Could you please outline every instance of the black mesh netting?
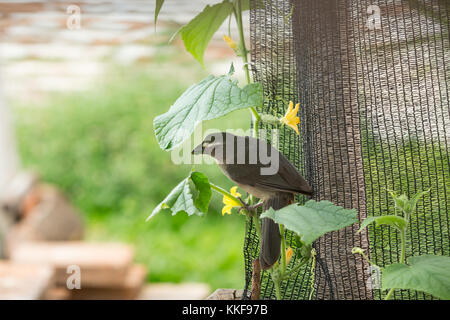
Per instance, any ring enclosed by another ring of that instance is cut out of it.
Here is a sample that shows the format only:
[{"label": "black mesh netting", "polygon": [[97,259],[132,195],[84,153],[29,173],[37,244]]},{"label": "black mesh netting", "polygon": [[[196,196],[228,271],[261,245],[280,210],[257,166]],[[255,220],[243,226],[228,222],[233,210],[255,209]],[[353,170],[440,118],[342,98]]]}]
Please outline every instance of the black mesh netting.
[{"label": "black mesh netting", "polygon": [[[264,89],[264,112],[282,117],[290,100],[300,103],[300,136],[290,129],[280,128],[278,135],[267,136],[294,163],[314,188],[314,199],[331,201],[344,207],[357,209],[360,221],[367,216],[393,214],[394,206],[386,188],[411,196],[417,192],[432,188],[419,204],[416,212],[412,217],[407,241],[411,249],[406,256],[432,253],[450,256],[449,237],[449,207],[450,200],[449,145],[450,131],[449,98],[450,60],[449,22],[450,2],[445,0],[424,1],[416,0],[346,0],[264,0],[251,1],[250,21],[251,29],[251,63],[254,79],[262,84]],[[380,299],[380,290],[372,287],[369,267],[359,256],[350,254],[354,245],[368,250],[371,259],[380,266],[398,262],[400,252],[398,234],[389,228],[370,227],[358,235],[356,226],[323,236],[314,244],[318,257],[313,278],[310,263],[294,279],[282,284],[282,299],[308,299],[313,286],[313,299]],[[253,261],[257,256],[259,243],[252,223],[248,222],[244,250],[246,265],[246,294],[250,293]],[[263,272],[261,278],[261,298],[275,298],[275,292],[268,272]],[[431,297],[422,293],[396,289],[394,299],[427,299]],[[295,247],[288,235],[289,246]],[[303,196],[298,201],[306,201]]]}]

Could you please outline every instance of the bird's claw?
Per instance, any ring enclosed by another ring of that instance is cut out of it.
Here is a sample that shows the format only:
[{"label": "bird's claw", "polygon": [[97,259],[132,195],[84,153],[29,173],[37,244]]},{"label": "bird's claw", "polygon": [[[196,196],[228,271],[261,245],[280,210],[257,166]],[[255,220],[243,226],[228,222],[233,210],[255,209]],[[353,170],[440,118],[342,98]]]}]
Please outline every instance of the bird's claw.
[{"label": "bird's claw", "polygon": [[248,204],[239,196],[236,198],[238,198],[242,205],[242,207],[246,208],[247,206],[248,208]]},{"label": "bird's claw", "polygon": [[260,202],[254,205],[249,205],[240,197],[238,197],[242,205],[238,210],[239,214],[241,210],[245,210],[250,213],[255,211],[257,209],[262,206],[262,204],[264,203]]}]

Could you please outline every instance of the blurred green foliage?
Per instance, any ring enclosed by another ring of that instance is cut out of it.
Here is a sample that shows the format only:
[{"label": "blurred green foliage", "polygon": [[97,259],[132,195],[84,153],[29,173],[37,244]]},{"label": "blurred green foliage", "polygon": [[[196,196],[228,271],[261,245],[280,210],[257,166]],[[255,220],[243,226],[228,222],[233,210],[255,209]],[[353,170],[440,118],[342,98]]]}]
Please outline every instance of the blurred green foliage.
[{"label": "blurred green foliage", "polygon": [[[149,267],[149,281],[179,282],[184,281],[208,282],[213,289],[221,287],[243,288],[244,283],[243,244],[246,218],[237,214],[221,217],[221,198],[214,194],[209,214],[203,217],[181,215],[173,216],[162,213],[147,222],[145,220],[152,210],[191,169],[191,165],[176,165],[171,162],[170,153],[162,151],[157,144],[153,131],[153,120],[155,116],[164,112],[188,86],[204,77],[204,72],[182,63],[175,65],[162,60],[157,63],[145,64],[138,68],[112,69],[106,80],[87,92],[53,95],[47,100],[36,105],[15,105],[16,125],[21,157],[24,165],[37,171],[43,179],[62,188],[84,215],[89,241],[123,241],[135,245],[137,262],[143,263]],[[222,119],[208,123],[208,127],[227,128],[249,128],[250,116],[247,110],[235,112]],[[233,185],[214,165],[202,165],[195,168],[207,174],[211,181],[228,189]]]}]

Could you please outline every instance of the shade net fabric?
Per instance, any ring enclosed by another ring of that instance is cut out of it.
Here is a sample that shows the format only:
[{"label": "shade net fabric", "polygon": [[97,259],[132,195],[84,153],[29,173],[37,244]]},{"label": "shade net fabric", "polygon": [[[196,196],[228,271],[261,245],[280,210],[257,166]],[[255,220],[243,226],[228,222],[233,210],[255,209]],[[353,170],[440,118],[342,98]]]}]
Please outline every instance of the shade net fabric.
[{"label": "shade net fabric", "polygon": [[[449,104],[450,59],[449,22],[450,2],[439,0],[428,1],[326,0],[252,0],[250,14],[251,69],[255,81],[260,82],[264,90],[263,112],[282,117],[290,101],[300,104],[300,136],[286,126],[274,131],[271,125],[261,125],[261,135],[282,151],[307,179],[314,189],[313,199],[330,201],[346,208],[356,208],[360,221],[369,216],[393,214],[396,208],[386,189],[412,196],[418,192],[431,189],[418,204],[416,212],[412,215],[407,236],[407,257],[424,254],[450,255],[449,238],[450,169],[449,164],[450,117]],[[313,243],[317,254],[316,264],[307,264],[295,278],[281,284],[282,299],[381,299],[384,295],[377,285],[378,275],[360,256],[351,254],[352,247],[364,248],[372,261],[381,267],[400,261],[400,241],[398,233],[389,227],[371,226],[358,234],[358,224],[343,230],[325,235]],[[258,256],[259,244],[252,221],[247,221],[244,248],[246,274],[245,297],[250,299],[253,261]],[[275,299],[275,291],[268,272],[261,272],[261,299]],[[395,290],[393,299],[432,299],[425,293],[407,290]],[[288,246],[296,247],[291,233],[286,232]],[[301,203],[308,200],[301,196],[296,199]]]}]

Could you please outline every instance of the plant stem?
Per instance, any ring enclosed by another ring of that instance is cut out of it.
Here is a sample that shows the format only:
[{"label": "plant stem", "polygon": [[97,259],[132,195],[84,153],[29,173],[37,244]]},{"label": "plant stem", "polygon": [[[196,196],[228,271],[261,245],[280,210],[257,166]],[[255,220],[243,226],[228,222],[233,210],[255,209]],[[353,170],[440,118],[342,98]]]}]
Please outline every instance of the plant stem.
[{"label": "plant stem", "polygon": [[372,262],[369,258],[364,252],[360,252],[359,254],[364,258],[362,259],[365,259],[370,265],[378,267],[375,263]]},{"label": "plant stem", "polygon": [[311,271],[310,269],[311,277],[311,291],[309,296],[309,300],[312,300],[312,297],[314,293],[315,271],[314,273],[316,261],[316,253],[315,249],[312,249],[312,255],[311,253],[312,258]]},{"label": "plant stem", "polygon": [[253,114],[253,137],[258,138],[259,134],[259,127],[261,120],[261,119],[259,115],[253,107],[250,108]]},{"label": "plant stem", "polygon": [[[250,74],[248,66],[248,51],[245,43],[245,39],[243,27],[242,16],[242,9],[241,0],[237,0],[234,4],[234,12],[239,32],[239,46],[244,65],[244,69],[247,85],[251,82]],[[252,118],[254,127],[253,133],[253,137],[257,138],[259,134],[259,130],[260,116],[254,107],[249,107],[252,114]]]},{"label": "plant stem", "polygon": [[286,271],[286,245],[284,233],[284,227],[281,223],[279,226],[280,229],[281,243],[282,258],[281,265],[282,270],[281,272],[281,276],[283,276]]},{"label": "plant stem", "polygon": [[[406,232],[406,228],[400,232],[401,246],[401,251],[400,262],[401,264],[405,263],[406,249],[406,243],[405,238]],[[395,288],[391,288],[384,300],[389,300],[394,292]]]},{"label": "plant stem", "polygon": [[406,248],[405,233],[405,229],[404,229],[400,232],[401,244],[401,252],[400,263],[405,263]]},{"label": "plant stem", "polygon": [[285,280],[290,278],[300,270],[309,260],[309,258],[307,259],[303,259],[297,264],[293,267],[287,272],[284,274],[282,280]]},{"label": "plant stem", "polygon": [[254,226],[255,224],[256,232],[257,230],[258,239],[261,239],[261,229],[259,221],[259,218],[255,211],[253,215],[253,217],[252,215]]},{"label": "plant stem", "polygon": [[270,272],[272,280],[274,284],[276,297],[277,300],[281,300],[281,292],[280,285],[281,279],[280,279],[278,274],[274,274],[277,272],[278,268],[278,263],[276,263],[276,268],[275,266],[270,269]]},{"label": "plant stem", "polygon": [[248,67],[248,51],[246,47],[244,33],[243,28],[242,15],[242,11],[241,0],[236,1],[235,11],[236,21],[238,26],[240,43],[239,42],[241,56],[242,56],[244,64],[244,69],[246,77],[247,83],[250,83],[251,79],[250,80],[250,75]]},{"label": "plant stem", "polygon": [[389,300],[391,297],[395,289],[393,288],[392,287],[386,296],[384,300]]},{"label": "plant stem", "polygon": [[277,300],[281,300],[281,296],[280,283],[279,281],[274,281],[275,289],[276,296]]},{"label": "plant stem", "polygon": [[215,185],[211,183],[209,183],[211,188],[221,194],[231,199],[232,199],[238,203],[241,203],[239,199],[227,191],[218,186]]}]

